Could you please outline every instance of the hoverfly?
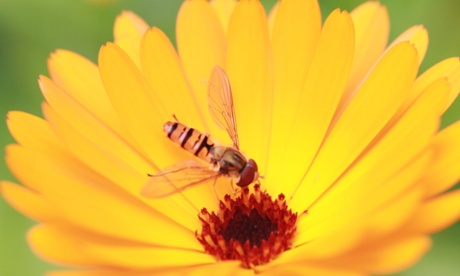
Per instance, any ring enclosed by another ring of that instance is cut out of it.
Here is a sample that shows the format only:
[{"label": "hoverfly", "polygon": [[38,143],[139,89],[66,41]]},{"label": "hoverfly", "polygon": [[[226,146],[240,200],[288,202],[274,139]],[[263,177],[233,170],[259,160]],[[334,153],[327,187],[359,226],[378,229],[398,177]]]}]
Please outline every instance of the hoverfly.
[{"label": "hoverfly", "polygon": [[229,177],[235,180],[238,187],[246,187],[259,178],[257,163],[252,159],[248,159],[240,152],[235,113],[230,83],[224,70],[217,66],[211,72],[208,89],[208,105],[211,116],[219,128],[225,129],[233,142],[233,146],[218,145],[213,142],[211,136],[189,127],[177,121],[173,122],[169,121],[165,123],[164,130],[168,138],[186,150],[208,163],[208,167],[195,160],[188,160],[180,162],[168,167],[153,175],[143,187],[142,194],[147,197],[156,198],[168,196],[209,181],[216,182],[219,177]]}]

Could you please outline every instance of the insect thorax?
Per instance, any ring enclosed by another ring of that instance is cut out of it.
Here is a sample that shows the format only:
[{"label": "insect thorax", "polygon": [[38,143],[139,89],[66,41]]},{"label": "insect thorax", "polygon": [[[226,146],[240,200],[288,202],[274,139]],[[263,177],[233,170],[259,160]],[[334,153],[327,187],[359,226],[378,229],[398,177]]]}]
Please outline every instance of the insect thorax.
[{"label": "insect thorax", "polygon": [[212,148],[210,153],[211,157],[211,161],[219,167],[219,171],[223,174],[228,174],[226,175],[237,173],[243,169],[247,162],[246,158],[237,150],[230,147],[216,146]]}]

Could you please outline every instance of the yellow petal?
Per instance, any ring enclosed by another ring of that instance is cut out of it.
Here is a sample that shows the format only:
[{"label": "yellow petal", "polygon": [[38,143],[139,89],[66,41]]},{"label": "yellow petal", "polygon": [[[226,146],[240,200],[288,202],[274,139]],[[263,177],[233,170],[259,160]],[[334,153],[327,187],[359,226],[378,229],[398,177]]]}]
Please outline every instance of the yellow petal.
[{"label": "yellow petal", "polygon": [[[178,162],[193,158],[191,154],[178,146],[165,137],[163,126],[165,122],[169,120],[171,116],[161,104],[156,95],[152,93],[150,88],[141,74],[136,67],[126,55],[115,45],[110,43],[101,49],[99,60],[99,64],[102,78],[110,98],[117,112],[136,142],[147,157],[148,160],[156,165],[156,169],[164,168]],[[202,202],[212,202],[206,199],[214,198],[212,191],[207,187],[200,189],[191,189],[185,193],[188,196],[184,198],[182,194],[175,198],[180,202],[191,201],[185,205],[194,205],[197,212],[203,206]],[[153,175],[157,171],[145,172]],[[139,181],[134,184],[139,186]],[[182,196],[182,200],[177,198]]]},{"label": "yellow petal", "polygon": [[156,97],[169,113],[170,120],[174,119],[172,118],[173,113],[181,122],[189,124],[195,128],[205,132],[205,119],[203,113],[208,114],[208,109],[200,110],[197,97],[192,91],[185,76],[178,56],[173,46],[165,34],[157,28],[151,28],[145,35],[142,42],[141,53],[141,60],[142,70],[145,77]]},{"label": "yellow petal", "polygon": [[117,17],[115,22],[114,29],[114,41],[131,59],[139,68],[140,62],[139,57],[140,43],[143,35],[149,27],[147,23],[141,18],[134,13],[130,11],[124,11]]},{"label": "yellow petal", "polygon": [[[354,38],[352,21],[348,13],[336,10],[327,19],[319,40],[309,73],[301,90],[301,96],[297,103],[289,103],[296,107],[294,111],[288,108],[280,115],[285,124],[283,128],[272,130],[273,140],[278,142],[277,147],[272,146],[271,151],[276,150],[270,157],[270,168],[267,175],[272,194],[286,193],[289,197],[301,180],[324,137],[336,108],[347,79],[353,56]],[[288,119],[284,121],[284,114],[289,115]],[[278,134],[282,138],[275,138]],[[288,134],[288,138],[284,138]]]},{"label": "yellow petal", "polygon": [[[346,254],[356,246],[365,235],[365,229],[358,223],[351,222],[343,225],[342,224],[340,229],[334,229],[334,231],[323,232],[324,235],[304,243],[295,245],[293,249],[284,252],[271,263],[257,267],[256,269],[266,272],[279,270],[286,268],[300,266],[308,270],[317,271],[327,275],[336,275],[332,272],[336,272],[339,275],[360,275],[354,274],[354,270],[349,268],[344,268],[336,265],[332,266],[327,264],[327,262],[333,261],[343,254]],[[308,219],[308,215],[305,215],[306,219]]]},{"label": "yellow petal", "polygon": [[156,245],[199,250],[203,247],[196,241],[193,231],[173,221],[168,217],[161,214],[122,190],[112,183],[91,170],[70,156],[56,152],[55,156],[46,155],[14,145],[7,148],[7,162],[10,169],[20,181],[47,197],[53,206],[59,206],[59,211],[67,220],[80,227],[89,231],[117,238]]},{"label": "yellow petal", "polygon": [[421,25],[417,25],[410,28],[396,38],[387,48],[390,49],[401,42],[406,41],[410,42],[417,49],[419,64],[423,61],[428,47],[428,41],[429,39],[427,30]]},{"label": "yellow petal", "polygon": [[[205,265],[197,267],[192,267],[183,270],[184,275],[195,276],[200,276],[208,274],[212,275],[233,276],[253,276],[254,272],[249,269],[241,269],[241,262],[229,260],[227,261],[218,262],[212,265]],[[176,271],[171,271],[168,275],[172,276],[177,275]],[[182,273],[182,271],[179,272]]]},{"label": "yellow petal", "polygon": [[[362,271],[366,271],[370,274],[375,275],[389,274],[401,271],[402,270],[415,264],[428,250],[431,245],[431,240],[425,236],[411,236],[409,237],[403,237],[392,239],[382,239],[379,243],[370,244],[365,248],[359,249],[340,258],[336,261],[340,265]],[[333,262],[328,265],[338,265]]]},{"label": "yellow petal", "polygon": [[[181,198],[165,200],[160,202],[154,202],[150,199],[143,197],[140,192],[142,188],[148,180],[146,171],[151,170],[145,164],[139,163],[139,158],[124,145],[114,137],[105,133],[96,127],[92,133],[95,134],[100,133],[101,140],[97,141],[92,140],[91,137],[85,137],[83,133],[69,124],[53,110],[45,106],[44,111],[47,119],[51,124],[61,140],[65,142],[75,157],[79,158],[81,162],[122,189],[141,201],[143,201],[160,212],[167,211],[168,215],[171,219],[192,230],[196,229],[199,223],[194,219],[199,210],[187,200]],[[88,127],[95,123],[88,120]],[[172,206],[174,210],[168,211]],[[102,146],[101,142],[107,144]],[[81,113],[82,117],[85,113]],[[134,165],[138,162],[138,166]],[[138,170],[143,167],[144,169]]]},{"label": "yellow petal", "polygon": [[[285,149],[282,146],[291,134],[290,124],[294,119],[295,113],[298,107],[303,85],[313,59],[321,30],[321,15],[317,1],[312,0],[310,1],[284,1],[280,2],[275,21],[272,34],[275,75],[274,76],[274,89],[269,160],[277,160]],[[277,170],[278,162],[269,162],[268,172]],[[269,181],[268,185],[276,185],[273,181]]]},{"label": "yellow petal", "polygon": [[272,38],[275,73],[275,85],[280,85],[279,91],[275,86],[275,102],[277,96],[283,92],[282,87],[287,88],[292,88],[299,93],[302,83],[306,76],[312,60],[317,45],[321,30],[321,16],[319,6],[316,0],[300,1],[287,0],[280,2],[274,24]]},{"label": "yellow petal", "polygon": [[437,107],[437,112],[432,114],[436,118],[440,118],[445,109],[446,103],[449,99],[450,93],[452,90],[447,78],[441,78],[435,81],[434,81],[428,86],[419,94],[418,98],[413,101],[410,105],[403,108],[399,108],[389,122],[388,122],[386,127],[382,130],[381,134],[385,132],[389,128],[391,127],[401,118],[402,114],[415,105],[414,102],[416,103],[422,98],[426,98],[425,94],[431,94],[435,93],[440,94],[441,98],[434,101],[432,105]]},{"label": "yellow petal", "polygon": [[[164,107],[157,93],[168,93],[168,91],[158,91],[152,92],[147,82],[142,76],[136,67],[122,51],[115,44],[109,44],[101,49],[100,56],[100,65],[101,74],[109,96],[112,101],[115,108],[139,147],[151,163],[156,165],[156,169],[162,169],[178,162],[197,157],[186,151],[168,139],[164,133],[163,128],[164,123],[170,120],[173,113],[168,111],[175,107]],[[210,184],[200,189],[195,188],[176,196],[172,200],[183,207],[187,206],[190,210],[190,204],[194,205],[193,212],[197,213],[205,203],[210,204],[215,197]],[[136,181],[133,185],[141,185],[145,183],[146,179],[142,182]],[[174,77],[180,80],[180,76],[176,69]],[[144,173],[155,174],[156,170]]]},{"label": "yellow petal", "polygon": [[444,111],[450,106],[457,96],[460,90],[460,61],[458,57],[446,59],[438,63],[430,68],[417,78],[407,96],[404,102],[398,111],[399,114],[404,111],[425,89],[435,81],[440,78],[447,78],[451,86],[451,89],[449,98],[444,109]]},{"label": "yellow petal", "polygon": [[[249,276],[254,274],[253,270],[242,269],[239,261],[227,261],[223,262],[215,263],[208,265],[199,265],[182,268],[162,269],[152,269],[136,271],[129,271],[129,276],[173,276],[180,275],[195,276],[208,275],[231,276]],[[101,269],[99,270],[85,270],[59,271],[55,271],[47,274],[47,276],[127,276],[126,271],[118,269]]]},{"label": "yellow petal", "polygon": [[[67,142],[67,146],[84,160],[92,161],[92,159],[87,157],[92,155],[90,150],[84,154],[80,151],[81,149],[74,144],[70,143],[64,136],[71,136],[67,138],[73,139],[71,133],[76,131],[75,135],[83,136],[87,139],[108,154],[112,155],[113,159],[118,159],[128,166],[145,176],[149,172],[153,170],[154,166],[146,157],[129,143],[129,141],[125,141],[98,119],[91,114],[82,106],[70,97],[48,78],[42,76],[39,81],[41,89],[47,101],[60,117],[65,120],[65,124],[70,125],[66,128],[73,128],[70,132],[61,131],[59,138],[65,142]],[[101,163],[94,162],[94,166],[101,165],[108,167],[109,174],[111,174],[113,169],[110,161]]]},{"label": "yellow petal", "polygon": [[[211,120],[208,115],[208,109],[202,110],[198,107],[203,103],[198,104],[196,91],[192,90],[185,76],[178,56],[168,38],[158,28],[153,28],[145,34],[141,47],[142,69],[145,77],[152,90],[159,105],[163,106],[168,114],[168,121],[173,119],[173,114],[182,122],[200,131],[206,131],[206,119]],[[183,195],[173,196],[170,200],[177,203],[187,209],[190,207],[190,202],[194,207],[194,212],[192,216],[195,217],[201,208],[205,207],[213,210],[218,207],[211,201],[204,199],[215,198],[214,191],[210,183],[206,187],[196,188],[186,191]],[[191,154],[173,143],[163,134],[157,142],[159,146],[163,147],[163,153],[168,154],[171,159],[160,157],[171,161],[160,160],[162,163],[160,169],[178,162],[193,158]],[[229,141],[227,133],[218,131],[220,132],[211,132],[213,137],[221,141]],[[167,205],[170,199],[165,199],[160,201]],[[158,161],[161,152],[158,150],[158,156],[153,160]],[[223,187],[225,191],[229,190],[227,186]],[[213,121],[212,126],[217,129]],[[159,126],[155,131],[160,131]]]},{"label": "yellow petal", "polygon": [[460,189],[440,196],[427,200],[402,229],[402,231],[410,233],[427,233],[429,234],[440,231],[457,222],[460,218]]},{"label": "yellow petal", "polygon": [[451,87],[451,91],[450,96],[448,100],[444,109],[444,112],[452,105],[457,98],[459,94],[460,90],[460,66],[458,66],[454,71],[450,73],[447,77],[450,83]]},{"label": "yellow petal", "polygon": [[54,206],[45,198],[39,194],[29,189],[24,187],[7,181],[2,181],[4,182],[0,182],[0,193],[5,200],[18,211],[32,219],[40,221],[48,222],[53,221],[58,221],[62,220],[56,207]]},{"label": "yellow petal", "polygon": [[355,29],[355,50],[350,77],[348,81],[347,87],[342,97],[340,106],[345,102],[346,102],[380,56],[384,50],[387,44],[389,33],[389,17],[386,7],[376,1],[368,1],[355,8],[351,13]]},{"label": "yellow petal", "polygon": [[62,148],[63,146],[54,133],[46,121],[38,117],[24,112],[16,111],[10,111],[7,115],[7,120],[8,128],[11,134],[18,143],[24,146],[43,152],[51,152],[58,148]]},{"label": "yellow petal", "polygon": [[[96,172],[110,180],[114,183],[119,183],[123,185],[121,188],[131,192],[134,190],[139,194],[140,186],[147,181],[147,176],[145,172],[141,171],[137,171],[136,167],[127,162],[122,158],[123,154],[127,154],[126,156],[127,160],[131,159],[133,152],[129,152],[129,148],[124,145],[111,136],[99,129],[94,130],[101,132],[101,141],[95,141],[88,137],[84,137],[85,133],[89,133],[92,131],[82,132],[77,126],[73,126],[61,116],[53,109],[45,105],[43,109],[45,116],[56,133],[59,138],[64,142],[69,149],[69,154],[77,158],[81,162]],[[112,147],[106,148],[100,142],[106,142],[113,145],[113,149],[117,149],[117,145],[120,152],[108,150]],[[145,164],[140,164],[147,171],[152,168],[145,167]],[[132,161],[137,164],[136,157]]]},{"label": "yellow petal", "polygon": [[270,114],[272,101],[271,96],[271,87],[272,73],[270,69],[272,64],[267,22],[265,10],[259,1],[239,1],[233,13],[229,25],[227,50],[227,71],[232,87],[241,149],[258,162],[260,170],[265,173],[268,145]]},{"label": "yellow petal", "polygon": [[225,32],[226,32],[228,28],[228,24],[232,13],[238,1],[234,0],[213,0],[209,2],[213,8],[216,12],[220,20],[220,22]]},{"label": "yellow petal", "polygon": [[160,104],[139,71],[129,58],[120,48],[113,44],[109,43],[108,45],[101,48],[99,59],[99,65],[103,81],[108,94],[114,106],[122,121],[136,142],[149,159],[155,162],[158,168],[164,167],[180,160],[182,150],[178,148],[165,138],[163,130],[163,124],[171,117]]},{"label": "yellow petal", "polygon": [[[395,181],[406,187],[406,189],[385,188],[377,189],[373,192],[379,195],[374,198],[366,209],[370,209],[367,216],[362,217],[367,220],[364,228],[366,229],[366,239],[371,244],[375,241],[387,236],[391,232],[395,231],[409,219],[410,219],[420,206],[420,204],[422,197],[422,188],[417,188],[407,187],[408,180],[412,180],[412,182],[416,182],[418,174],[422,169],[417,172],[411,174],[410,172],[408,177],[402,176],[393,177],[390,181]],[[360,206],[365,206],[368,201]],[[409,166],[408,169],[415,170]],[[368,196],[372,197],[373,193]],[[398,180],[402,178],[402,182]],[[426,165],[427,162],[422,165]]]},{"label": "yellow petal", "polygon": [[39,255],[47,260],[69,265],[115,267],[134,270],[141,269],[150,269],[173,268],[177,269],[183,267],[214,263],[215,261],[214,257],[204,252],[171,248],[165,248],[133,243],[104,236],[97,235],[71,227],[65,227],[57,225],[42,225],[32,228],[28,235],[28,239],[34,250]]},{"label": "yellow petal", "polygon": [[[308,262],[312,262],[324,259],[332,258],[350,250],[358,244],[365,234],[365,229],[362,224],[353,220],[350,222],[346,222],[342,224],[339,222],[335,224],[328,223],[329,226],[333,225],[333,228],[326,228],[325,224],[307,229],[308,228],[300,228],[295,241],[295,247],[279,256],[277,262],[284,264],[295,263],[303,261]],[[307,214],[303,220],[305,221],[309,220],[309,215]],[[347,239],[343,239],[344,235]]]},{"label": "yellow petal", "polygon": [[454,124],[444,129],[434,137],[430,147],[433,151],[434,154],[431,166],[425,172],[420,184],[427,188],[427,197],[429,197],[443,192],[455,185],[459,181],[460,161],[460,144],[458,139],[460,136],[460,120]]},{"label": "yellow petal", "polygon": [[272,37],[273,33],[273,28],[275,24],[275,22],[279,7],[280,3],[280,1],[276,2],[270,11],[268,15],[268,23],[270,38]]},{"label": "yellow petal", "polygon": [[[115,269],[111,270],[109,269],[93,270],[83,269],[77,270],[79,269],[72,269],[74,270],[52,271],[48,272],[47,271],[46,276],[121,276],[125,273],[120,271],[119,269]],[[131,272],[130,274],[134,276],[141,276],[138,274],[142,274],[142,276],[149,275],[144,273],[146,272],[141,272],[137,273]]]},{"label": "yellow petal", "polygon": [[349,105],[337,121],[327,137],[307,174],[289,205],[296,210],[306,210],[310,204],[316,200],[368,145],[392,116],[402,102],[405,96],[404,92],[408,90],[414,81],[418,66],[417,55],[414,47],[407,43],[401,43],[390,50],[374,69],[360,88]]},{"label": "yellow petal", "polygon": [[310,275],[333,276],[365,276],[365,274],[356,272],[346,269],[341,269],[337,267],[327,267],[317,263],[313,262],[309,263],[305,262],[301,262],[297,263],[292,263],[277,265],[270,265],[271,263],[265,267],[263,266],[258,266],[255,268],[258,273],[259,271],[261,275],[271,275],[275,276],[280,275]]},{"label": "yellow petal", "polygon": [[221,24],[216,12],[210,5],[208,1],[200,0],[196,1],[184,1],[179,12],[177,20],[177,41],[178,51],[183,64],[184,71],[193,90],[193,95],[198,106],[200,112],[205,115],[206,121],[204,123],[206,127],[205,131],[215,133],[217,129],[214,125],[214,123],[208,114],[207,85],[207,81],[214,66],[218,65],[225,68],[225,58],[226,42],[224,29]]},{"label": "yellow petal", "polygon": [[[277,117],[282,117],[282,114],[297,107],[298,100],[300,96],[303,83],[306,77],[313,59],[321,30],[321,16],[318,3],[314,0],[304,1],[292,1],[289,0],[280,2],[273,29],[272,39],[275,73],[275,78],[273,118],[274,125]],[[292,121],[293,114],[288,114],[291,115],[283,118],[287,121]]]},{"label": "yellow petal", "polygon": [[[445,81],[441,80],[438,83],[446,87],[443,94],[436,85],[431,86],[432,90],[424,94],[404,115],[400,120],[375,141],[363,152],[361,157],[334,183],[332,187],[321,196],[313,208],[319,211],[326,212],[317,217],[328,217],[331,210],[339,211],[356,202],[359,206],[362,198],[368,198],[361,193],[368,191],[372,194],[375,188],[379,185],[387,182],[387,178],[400,170],[423,150],[430,141],[433,134],[437,131],[439,124],[439,111],[444,102],[448,91],[448,87]],[[402,186],[412,185],[412,183],[407,183]],[[347,193],[346,197],[342,196]]]},{"label": "yellow petal", "polygon": [[[110,270],[110,269],[93,270],[83,269],[77,270],[79,269],[72,269],[74,270],[58,271],[51,271],[46,273],[46,276],[124,276],[127,274],[126,273],[117,269]],[[149,275],[144,272],[130,272],[130,275],[135,276],[145,276]]]},{"label": "yellow petal", "polygon": [[58,86],[98,118],[125,139],[129,137],[125,137],[126,131],[114,109],[108,97],[102,82],[99,71],[96,65],[82,56],[72,52],[64,50],[58,50],[52,54],[48,60],[48,65],[51,77]]},{"label": "yellow petal", "polygon": [[[414,26],[402,34],[396,39],[392,43],[386,50],[382,56],[383,56],[391,49],[395,46],[402,42],[407,41],[411,43],[415,47],[417,51],[419,60],[419,64],[423,61],[428,45],[428,34],[426,30],[423,26]],[[427,78],[422,78],[422,82],[418,78],[411,90],[407,93],[406,98],[394,117],[396,120],[400,115],[413,101],[419,94],[417,94],[424,90],[429,83],[427,81],[432,81],[440,77],[440,76],[435,73],[433,74],[429,73]],[[447,68],[441,65],[439,69],[445,69]],[[340,104],[347,102],[344,101]]]},{"label": "yellow petal", "polygon": [[[66,158],[69,158],[68,154],[64,151],[58,148],[53,151],[45,152],[41,152],[37,150],[33,149],[28,149],[19,145],[15,144],[10,144],[5,147],[5,160],[8,167],[13,176],[22,184],[26,187],[35,192],[39,194],[43,195],[41,191],[44,184],[38,179],[30,178],[25,172],[24,168],[24,163],[31,160],[23,160],[22,157],[27,151],[34,152],[45,155],[55,158],[62,159],[61,156],[66,156]],[[36,167],[43,166],[43,162],[39,162]]]},{"label": "yellow petal", "polygon": [[[322,246],[316,239],[321,239],[323,243],[327,243],[328,252],[343,252],[344,242],[336,241],[336,245],[330,244],[328,240],[324,238],[345,231],[351,227],[354,232],[358,232],[358,236],[347,234],[353,241],[352,247],[367,239],[375,239],[395,229],[405,221],[414,211],[418,206],[422,193],[421,189],[414,188],[414,184],[420,177],[421,173],[429,163],[430,155],[426,154],[402,167],[397,171],[383,177],[378,177],[374,180],[371,175],[366,174],[360,179],[355,180],[360,183],[360,187],[351,188],[343,193],[331,193],[321,199],[310,209],[305,217],[297,222],[298,236],[296,242],[312,248]],[[344,181],[338,184],[347,187],[353,187],[354,182],[348,183]],[[345,244],[349,243],[348,239]]]},{"label": "yellow petal", "polygon": [[118,39],[119,40],[124,39],[128,37],[135,38],[135,37],[140,38],[143,34],[149,27],[147,23],[140,17],[133,12],[129,11],[123,11],[116,19],[114,25],[114,39],[116,43]]},{"label": "yellow petal", "polygon": [[[374,224],[373,217],[384,217],[380,220],[385,223],[385,227],[378,227],[374,232],[389,231],[386,227],[394,228],[403,221],[405,216],[411,213],[420,196],[420,191],[410,192],[428,162],[430,155],[426,154],[414,161],[405,156],[403,165],[398,159],[398,165],[389,165],[386,157],[381,164],[367,165],[369,160],[362,160],[363,165],[355,168],[339,181],[308,210],[309,216],[298,222],[299,241],[310,240],[313,234],[318,235],[325,231],[330,231],[336,225],[341,225],[351,221],[362,224],[362,228],[369,227],[369,224]],[[385,217],[384,212],[391,212],[395,210],[395,215]],[[385,221],[386,217],[391,217],[393,221]],[[395,208],[397,204],[403,205]]]}]

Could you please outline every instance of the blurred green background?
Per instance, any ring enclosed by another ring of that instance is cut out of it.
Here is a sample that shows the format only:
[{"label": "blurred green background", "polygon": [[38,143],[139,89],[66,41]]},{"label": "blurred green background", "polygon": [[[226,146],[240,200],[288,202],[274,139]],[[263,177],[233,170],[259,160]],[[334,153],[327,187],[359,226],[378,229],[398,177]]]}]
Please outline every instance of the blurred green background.
[{"label": "blurred green background", "polygon": [[[96,61],[99,47],[107,41],[112,40],[112,28],[115,17],[123,10],[132,10],[145,19],[149,24],[161,27],[174,42],[174,29],[176,14],[181,2],[180,0],[139,0],[135,1],[121,0],[115,1],[105,0],[49,0],[45,1],[25,0],[0,0],[0,118],[4,117],[9,110],[21,110],[41,116],[40,103],[43,99],[37,84],[38,74],[47,74],[46,59],[51,52],[58,48],[69,49]],[[444,58],[460,55],[460,1],[448,0],[390,0],[382,2],[387,5],[391,20],[391,40],[413,24],[424,24],[430,33],[430,46],[426,57],[422,65],[422,71]],[[36,258],[29,249],[25,240],[25,233],[34,223],[12,209],[0,197],[0,275],[41,275],[54,267]],[[433,236],[434,246],[421,262],[400,275],[460,275],[460,222],[452,227]],[[360,0],[350,1],[320,0],[324,16],[337,7],[350,10],[365,1]],[[443,118],[443,127],[460,119],[460,103],[458,99]],[[0,119],[0,154],[4,156],[4,145],[14,142],[6,128],[5,119]],[[14,180],[2,160],[0,164],[0,179]],[[271,0],[262,1],[267,7],[271,7],[275,1]]]}]

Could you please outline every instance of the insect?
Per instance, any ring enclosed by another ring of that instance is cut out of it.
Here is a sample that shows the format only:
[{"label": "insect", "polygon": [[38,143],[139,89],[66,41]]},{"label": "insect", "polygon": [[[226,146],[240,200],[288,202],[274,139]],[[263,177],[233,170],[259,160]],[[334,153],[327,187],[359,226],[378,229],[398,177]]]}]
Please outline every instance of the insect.
[{"label": "insect", "polygon": [[233,142],[232,146],[217,145],[209,135],[189,127],[177,121],[173,122],[169,121],[165,123],[164,130],[168,138],[186,150],[208,163],[208,167],[195,160],[187,160],[172,165],[151,176],[142,189],[142,194],[147,197],[156,198],[168,196],[209,181],[214,181],[214,185],[219,177],[231,177],[239,187],[245,187],[258,180],[259,176],[257,164],[253,159],[248,159],[240,152],[238,135],[232,94],[229,80],[224,70],[217,66],[211,72],[208,89],[208,105],[211,116],[218,127],[226,130]]}]

